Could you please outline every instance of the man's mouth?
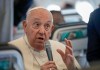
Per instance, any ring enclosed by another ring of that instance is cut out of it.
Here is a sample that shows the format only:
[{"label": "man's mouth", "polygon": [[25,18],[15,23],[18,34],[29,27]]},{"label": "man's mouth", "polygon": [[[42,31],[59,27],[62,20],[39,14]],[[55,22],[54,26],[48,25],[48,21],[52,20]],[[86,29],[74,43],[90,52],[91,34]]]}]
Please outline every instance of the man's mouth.
[{"label": "man's mouth", "polygon": [[45,39],[41,37],[37,38],[40,40],[44,40]]}]

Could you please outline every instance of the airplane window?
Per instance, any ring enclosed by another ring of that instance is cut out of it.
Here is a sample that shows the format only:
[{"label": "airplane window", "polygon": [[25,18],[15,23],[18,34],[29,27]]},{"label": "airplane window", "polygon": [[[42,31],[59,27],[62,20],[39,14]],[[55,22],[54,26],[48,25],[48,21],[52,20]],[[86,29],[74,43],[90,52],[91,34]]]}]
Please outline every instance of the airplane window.
[{"label": "airplane window", "polygon": [[70,15],[72,16],[68,15],[70,16],[64,16],[64,19],[66,23],[78,22],[82,21],[80,16],[78,15]]},{"label": "airplane window", "polygon": [[87,23],[89,20],[90,13],[94,10],[92,5],[87,1],[77,1],[75,5],[75,8],[78,13],[82,16],[82,20]]},{"label": "airplane window", "polygon": [[82,21],[82,17],[79,15],[75,9],[64,9],[66,10],[61,10],[62,13],[64,17],[65,22],[67,23],[80,22]]},{"label": "airplane window", "polygon": [[61,11],[61,10],[60,6],[59,6],[55,4],[51,4],[47,6],[47,8],[50,12],[52,10]]}]

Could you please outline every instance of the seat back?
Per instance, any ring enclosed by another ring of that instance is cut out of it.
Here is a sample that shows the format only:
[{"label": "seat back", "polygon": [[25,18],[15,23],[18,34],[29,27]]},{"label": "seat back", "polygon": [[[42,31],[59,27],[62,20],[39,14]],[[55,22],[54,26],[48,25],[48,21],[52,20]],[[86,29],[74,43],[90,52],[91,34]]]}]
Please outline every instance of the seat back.
[{"label": "seat back", "polygon": [[6,44],[0,44],[0,70],[26,70],[24,68],[24,64],[22,55],[19,49],[12,45]]},{"label": "seat back", "polygon": [[59,41],[65,44],[64,39],[66,38],[71,40],[72,42],[73,50],[75,51],[82,50],[86,50],[87,48],[87,24],[76,24],[72,25],[67,25],[69,26],[65,25],[61,26],[60,24],[60,27],[55,30],[52,37],[53,40]]}]

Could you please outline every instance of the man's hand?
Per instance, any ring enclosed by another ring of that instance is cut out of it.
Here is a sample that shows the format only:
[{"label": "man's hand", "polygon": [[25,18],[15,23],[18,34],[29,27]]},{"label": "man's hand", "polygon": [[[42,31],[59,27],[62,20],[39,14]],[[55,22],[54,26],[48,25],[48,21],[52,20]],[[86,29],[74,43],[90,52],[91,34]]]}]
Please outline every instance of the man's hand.
[{"label": "man's hand", "polygon": [[57,66],[56,66],[54,61],[48,61],[48,62],[42,65],[40,70],[57,70]]},{"label": "man's hand", "polygon": [[61,56],[68,69],[69,70],[75,70],[74,59],[72,47],[71,42],[70,40],[65,39],[66,45],[65,54],[62,50],[58,49],[57,50],[57,51]]}]

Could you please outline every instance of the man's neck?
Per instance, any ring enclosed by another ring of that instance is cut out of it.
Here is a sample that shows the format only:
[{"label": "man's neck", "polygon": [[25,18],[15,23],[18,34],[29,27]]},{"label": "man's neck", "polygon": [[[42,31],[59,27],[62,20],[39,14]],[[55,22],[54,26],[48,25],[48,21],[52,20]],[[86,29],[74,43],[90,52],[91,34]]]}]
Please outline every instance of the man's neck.
[{"label": "man's neck", "polygon": [[34,50],[39,51],[40,51],[44,50],[44,46],[35,45],[30,47],[34,48]]}]

